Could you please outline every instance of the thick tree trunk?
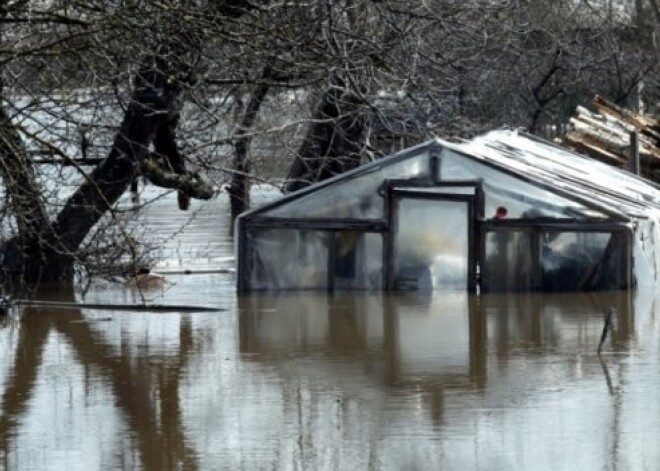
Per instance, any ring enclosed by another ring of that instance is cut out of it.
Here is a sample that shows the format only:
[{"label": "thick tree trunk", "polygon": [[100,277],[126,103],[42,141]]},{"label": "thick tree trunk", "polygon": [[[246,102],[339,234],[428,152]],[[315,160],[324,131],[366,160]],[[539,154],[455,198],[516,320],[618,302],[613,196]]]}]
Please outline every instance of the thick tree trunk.
[{"label": "thick tree trunk", "polygon": [[18,230],[25,235],[38,229],[42,229],[44,224],[49,221],[41,198],[41,194],[35,180],[34,171],[30,163],[26,149],[16,129],[12,124],[4,108],[0,108],[0,173],[5,183],[6,192],[9,198],[11,212],[16,216]]},{"label": "thick tree trunk", "polygon": [[15,221],[17,234],[14,238],[2,246],[2,259],[1,263],[4,270],[3,275],[21,273],[31,278],[38,277],[40,273],[33,273],[33,268],[30,262],[33,258],[42,256],[48,248],[48,241],[54,238],[49,218],[44,206],[40,190],[35,180],[34,170],[30,163],[26,149],[16,128],[12,123],[4,108],[0,108],[0,175],[4,184],[8,203],[7,209]]},{"label": "thick tree trunk", "polygon": [[[32,263],[33,260],[44,260],[45,255],[49,250],[49,242],[55,239],[53,231],[40,189],[37,184],[27,150],[18,131],[4,107],[0,104],[0,173],[6,194],[10,215],[16,222],[17,235],[12,239],[0,245],[0,279],[6,284],[12,281],[15,274],[25,275],[27,279],[39,278],[41,270],[36,267],[42,265]],[[0,44],[4,46],[8,41],[4,29],[0,31]],[[0,77],[0,95],[4,94],[4,77]],[[8,11],[3,8],[0,12],[0,18],[6,19]]]},{"label": "thick tree trunk", "polygon": [[269,90],[269,86],[266,80],[270,78],[271,72],[271,68],[266,66],[262,75],[263,79],[262,83],[258,84],[253,91],[242,119],[237,134],[238,138],[235,144],[235,150],[231,183],[229,190],[231,218],[230,233],[233,229],[233,223],[238,216],[249,207],[250,182],[248,176],[251,167],[249,157],[249,152],[251,141],[251,137],[247,135],[253,126],[261,106]]},{"label": "thick tree trunk", "polygon": [[181,91],[175,90],[160,95],[150,87],[137,89],[123,122],[114,142],[109,155],[92,173],[89,178],[71,197],[56,218],[55,227],[62,250],[72,254],[80,245],[90,230],[98,221],[116,202],[126,190],[137,173],[140,161],[147,155],[149,145],[153,140],[160,126],[164,125],[169,111]]},{"label": "thick tree trunk", "polygon": [[353,94],[337,88],[330,88],[322,95],[306,136],[295,159],[284,187],[284,192],[292,192],[305,187],[311,184],[345,172],[358,166],[362,149],[366,127],[364,117],[360,112],[358,98]]},{"label": "thick tree trunk", "polygon": [[[51,226],[38,214],[26,219],[35,222],[16,238],[5,244],[4,251],[5,259],[15,258],[19,252],[21,264],[5,263],[4,270],[13,276],[20,276],[26,283],[55,282],[70,279],[72,274],[73,256],[89,232],[104,214],[109,211],[135,178],[141,162],[148,153],[149,146],[162,128],[166,128],[166,145],[171,145],[170,126],[178,110],[181,87],[173,77],[180,77],[188,72],[181,63],[165,62],[157,58],[150,58],[144,69],[137,75],[132,99],[108,156],[69,199]],[[15,167],[11,174],[3,176],[6,183],[18,178],[29,178],[29,174]],[[40,199],[36,188],[26,199],[28,205]],[[172,152],[163,144],[155,143],[165,155]]]}]

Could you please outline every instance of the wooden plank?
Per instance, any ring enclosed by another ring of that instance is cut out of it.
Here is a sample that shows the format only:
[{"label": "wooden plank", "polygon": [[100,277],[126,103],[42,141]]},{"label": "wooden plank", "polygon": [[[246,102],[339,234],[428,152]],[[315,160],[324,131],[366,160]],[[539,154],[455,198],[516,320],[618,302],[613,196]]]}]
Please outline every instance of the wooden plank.
[{"label": "wooden plank", "polygon": [[576,146],[578,151],[582,153],[586,153],[591,156],[605,162],[619,166],[625,165],[626,161],[621,155],[614,153],[603,147],[601,143],[597,141],[590,136],[575,132],[571,132],[565,136],[565,141]]},{"label": "wooden plank", "polygon": [[590,112],[584,108],[578,107],[578,116],[570,119],[576,131],[586,135],[592,136],[596,139],[605,142],[608,148],[613,147],[625,154],[629,146],[629,135],[631,131],[636,131],[640,132],[638,139],[640,154],[644,155],[648,158],[652,158],[660,160],[660,151],[655,140],[641,134],[641,130],[632,126],[626,126],[621,123],[614,123],[603,120],[599,115]]},{"label": "wooden plank", "polygon": [[650,117],[636,114],[614,104],[597,95],[592,101],[592,104],[597,108],[600,113],[631,124],[636,127],[641,131],[659,140],[660,140],[660,132],[657,131],[660,129],[660,121]]}]

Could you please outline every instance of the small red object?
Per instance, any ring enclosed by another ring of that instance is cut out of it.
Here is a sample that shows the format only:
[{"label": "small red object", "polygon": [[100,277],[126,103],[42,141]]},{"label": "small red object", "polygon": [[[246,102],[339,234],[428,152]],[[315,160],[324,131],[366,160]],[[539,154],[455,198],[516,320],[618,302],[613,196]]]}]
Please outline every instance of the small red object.
[{"label": "small red object", "polygon": [[496,215],[495,213],[494,219],[502,219],[506,217],[508,213],[507,209],[505,207],[501,206],[499,206],[496,210]]}]

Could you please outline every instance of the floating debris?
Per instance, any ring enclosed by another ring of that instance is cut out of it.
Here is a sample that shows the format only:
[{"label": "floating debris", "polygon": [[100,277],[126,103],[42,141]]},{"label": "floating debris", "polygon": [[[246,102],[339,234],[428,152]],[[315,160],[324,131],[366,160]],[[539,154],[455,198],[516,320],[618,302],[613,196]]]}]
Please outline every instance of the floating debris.
[{"label": "floating debris", "polygon": [[226,311],[226,309],[213,307],[184,305],[161,305],[155,304],[151,305],[143,304],[116,304],[94,303],[87,303],[65,302],[45,300],[14,300],[12,304],[17,305],[33,307],[41,307],[67,309],[86,309],[109,310],[134,311],[157,312],[213,312]]}]

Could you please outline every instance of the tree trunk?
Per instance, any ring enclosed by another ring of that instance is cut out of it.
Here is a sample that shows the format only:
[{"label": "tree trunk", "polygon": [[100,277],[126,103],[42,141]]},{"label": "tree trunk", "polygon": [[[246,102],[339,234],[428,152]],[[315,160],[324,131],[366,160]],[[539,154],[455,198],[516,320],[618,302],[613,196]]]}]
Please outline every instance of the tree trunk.
[{"label": "tree trunk", "polygon": [[235,144],[235,150],[231,183],[229,190],[231,218],[230,233],[233,229],[233,224],[236,218],[244,211],[249,208],[249,204],[250,183],[248,177],[251,165],[248,154],[250,149],[251,139],[247,134],[253,126],[260,108],[269,90],[269,85],[265,82],[270,78],[271,72],[271,68],[267,66],[262,73],[262,82],[256,86],[253,91],[242,119],[237,134],[238,138]]},{"label": "tree trunk", "polygon": [[[180,77],[190,72],[181,63],[165,62],[157,57],[148,59],[142,71],[136,76],[133,96],[108,156],[68,200],[52,225],[43,224],[44,218],[38,215],[27,219],[34,221],[34,225],[24,231],[27,235],[18,234],[20,238],[9,241],[4,248],[5,260],[18,251],[22,256],[21,264],[5,264],[5,269],[10,275],[19,276],[27,283],[54,282],[71,279],[74,254],[89,232],[104,214],[109,211],[135,178],[141,162],[147,154],[150,143],[154,141],[160,129],[164,127],[168,129],[177,113],[182,89],[175,77]],[[6,182],[29,175],[18,168],[10,175],[3,175]],[[26,200],[28,205],[40,198],[36,189]],[[24,246],[33,250],[25,251]]]},{"label": "tree trunk", "polygon": [[33,267],[29,261],[33,258],[40,258],[46,249],[48,239],[53,239],[52,228],[42,198],[40,190],[36,183],[33,169],[29,160],[27,151],[16,128],[11,122],[6,110],[0,107],[0,175],[4,184],[9,204],[7,208],[16,221],[17,235],[10,241],[2,246],[2,265],[6,273],[23,273],[28,277],[38,277],[39,273],[32,273]]},{"label": "tree trunk", "polygon": [[330,88],[322,95],[306,136],[295,159],[284,187],[284,192],[292,192],[305,187],[311,184],[358,167],[366,128],[364,118],[359,109],[359,103],[357,97],[353,94],[337,88]]},{"label": "tree trunk", "polygon": [[[30,259],[37,257],[43,252],[44,240],[36,234],[43,234],[47,237],[52,237],[52,229],[27,151],[22,139],[4,107],[0,103],[0,176],[4,184],[10,214],[15,219],[17,234],[9,243],[5,243],[0,246],[1,267],[10,267],[12,272],[24,272],[30,276],[35,276],[30,271]],[[0,29],[0,45],[4,47],[7,42],[4,29]],[[4,77],[0,77],[0,98],[4,93]],[[2,270],[0,278],[4,281],[9,281],[6,270]],[[0,12],[0,18],[7,19],[7,10],[3,8]]]},{"label": "tree trunk", "polygon": [[88,233],[106,211],[110,210],[137,174],[139,163],[147,154],[149,145],[154,139],[159,127],[163,125],[168,113],[180,91],[176,90],[159,95],[150,87],[144,88],[140,87],[136,91],[108,156],[92,173],[87,181],[73,194],[56,218],[55,227],[62,249],[69,253],[74,252],[80,245]]}]

